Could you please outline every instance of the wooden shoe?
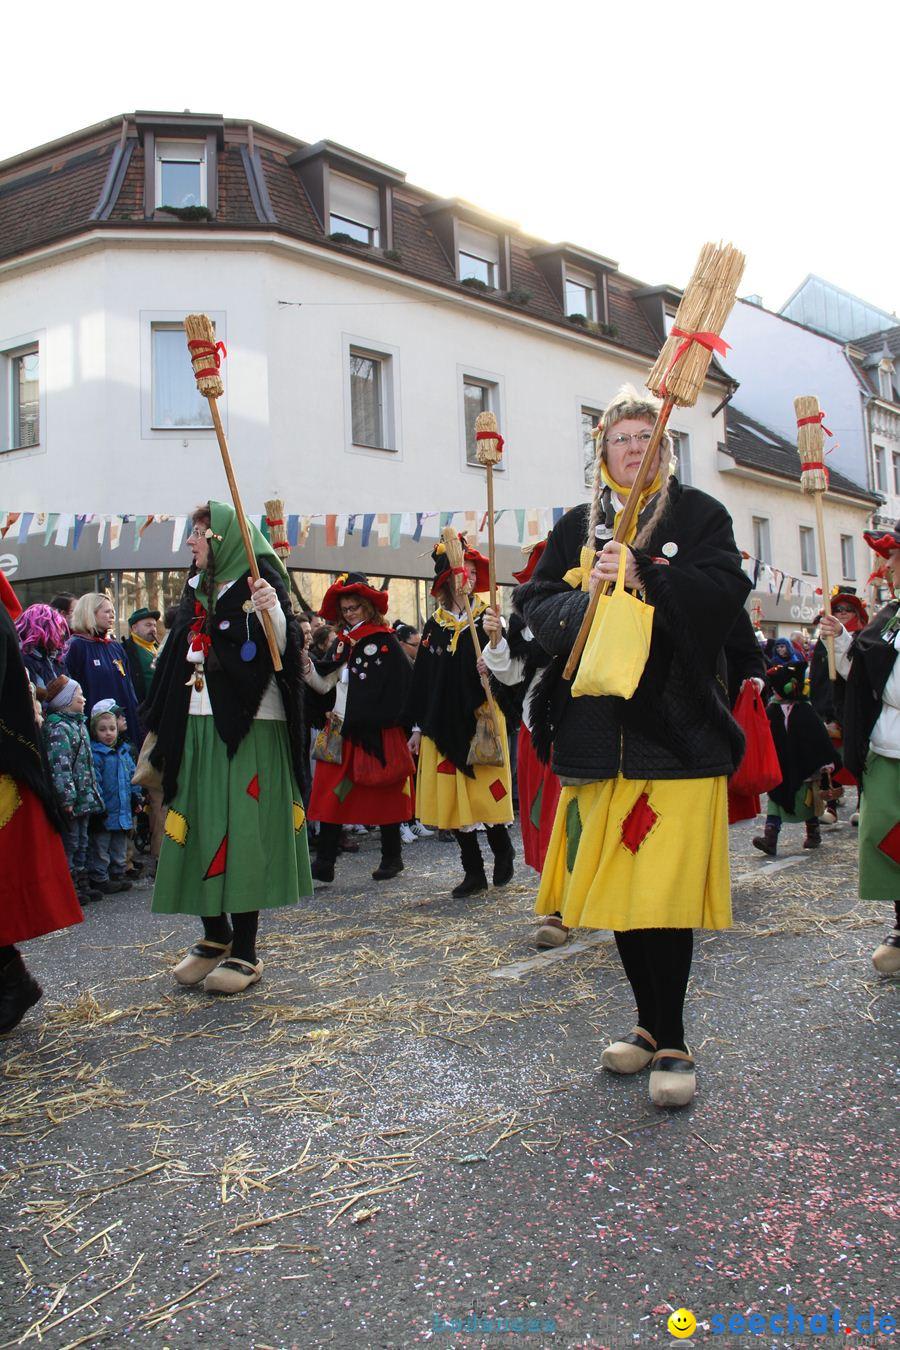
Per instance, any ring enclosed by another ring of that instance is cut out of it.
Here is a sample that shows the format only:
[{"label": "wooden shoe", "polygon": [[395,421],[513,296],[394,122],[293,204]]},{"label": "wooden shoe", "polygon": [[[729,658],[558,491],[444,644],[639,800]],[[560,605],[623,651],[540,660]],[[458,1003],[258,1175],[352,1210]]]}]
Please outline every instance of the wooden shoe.
[{"label": "wooden shoe", "polygon": [[654,1105],[665,1108],[677,1108],[685,1106],[693,1099],[696,1089],[695,1063],[689,1053],[673,1049],[661,1049],[652,1057],[649,1087],[650,1098]]},{"label": "wooden shoe", "polygon": [[545,917],[535,933],[534,944],[538,949],[546,949],[558,947],[564,945],[568,938],[570,930],[562,922],[556,915]]},{"label": "wooden shoe", "polygon": [[205,978],[231,950],[231,943],[223,944],[204,940],[192,947],[187,955],[172,970],[175,980],[186,987],[201,983]]},{"label": "wooden shoe", "polygon": [[261,959],[254,964],[239,958],[229,958],[219,962],[215,969],[204,979],[204,990],[208,993],[234,994],[245,990],[260,980],[264,967]]},{"label": "wooden shoe", "polygon": [[609,1071],[620,1074],[632,1074],[641,1071],[650,1063],[657,1051],[657,1044],[654,1038],[641,1027],[635,1027],[630,1033],[609,1045],[601,1054],[601,1064]]},{"label": "wooden shoe", "polygon": [[884,975],[900,973],[900,927],[888,935],[875,951],[872,958],[873,965],[877,972]]}]

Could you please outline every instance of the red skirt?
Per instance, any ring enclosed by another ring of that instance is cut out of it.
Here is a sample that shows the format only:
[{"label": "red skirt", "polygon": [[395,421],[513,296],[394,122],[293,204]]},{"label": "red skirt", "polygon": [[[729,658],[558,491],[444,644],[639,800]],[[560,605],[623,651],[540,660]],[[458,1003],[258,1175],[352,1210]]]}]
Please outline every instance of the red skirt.
[{"label": "red skirt", "polygon": [[61,838],[49,823],[41,803],[29,788],[7,775],[0,775],[0,946],[12,945],[81,922],[83,917],[72,882]]},{"label": "red skirt", "polygon": [[[414,774],[408,772],[397,782],[387,785],[369,786],[354,781],[353,774],[354,747],[346,737],[343,741],[342,762],[338,765],[316,760],[308,815],[311,820],[325,823],[375,825],[402,823],[409,820],[415,814],[414,799]],[[387,756],[387,767],[400,762],[398,754],[391,753],[394,736],[386,736],[384,740]],[[402,763],[411,762],[407,752]]]},{"label": "red skirt", "polygon": [[759,795],[738,793],[733,791],[729,785],[728,792],[728,824],[730,825],[744,820],[753,819],[759,814],[761,807]]},{"label": "red skirt", "polygon": [[542,870],[555,818],[561,788],[559,780],[550,767],[542,763],[536,756],[530,734],[524,722],[520,724],[517,752],[517,776],[521,830],[525,862],[540,874]]}]

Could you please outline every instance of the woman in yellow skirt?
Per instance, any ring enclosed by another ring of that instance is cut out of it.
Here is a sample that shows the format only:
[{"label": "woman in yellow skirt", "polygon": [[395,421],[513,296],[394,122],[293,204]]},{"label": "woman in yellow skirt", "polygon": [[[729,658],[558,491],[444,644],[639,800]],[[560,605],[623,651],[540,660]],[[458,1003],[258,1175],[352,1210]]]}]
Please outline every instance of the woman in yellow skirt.
[{"label": "woman in yellow skirt", "polygon": [[[537,899],[537,911],[567,925],[611,929],[637,1006],[637,1026],[603,1051],[602,1064],[611,1072],[631,1074],[651,1065],[650,1097],[659,1106],[685,1106],[695,1094],[695,1068],[684,1037],[683,1012],[696,928],[722,929],[731,923],[727,833],[727,780],[743,750],[743,737],[729,713],[723,645],[750,589],[725,507],[703,492],[681,486],[673,475],[670,439],[665,435],[630,537],[621,545],[611,538],[655,424],[658,402],[627,386],[611,402],[599,432],[593,502],[568,512],[554,529],[531,581],[516,592],[516,603],[536,638],[554,658],[532,703],[533,738],[539,753],[549,752],[563,786]],[[633,697],[573,697],[561,674],[592,593],[603,582],[615,583],[622,547],[627,549],[625,584],[654,607],[650,653]]]},{"label": "woman in yellow skirt", "polygon": [[492,880],[495,886],[507,885],[514,873],[514,849],[506,826],[513,821],[511,781],[505,720],[497,709],[499,741],[502,763],[471,763],[476,733],[486,716],[485,695],[476,664],[477,658],[458,584],[473,594],[471,605],[480,645],[484,645],[482,618],[487,607],[479,593],[488,590],[488,560],[479,551],[466,547],[463,535],[465,578],[454,578],[441,542],[433,552],[436,576],[431,590],[439,605],[424,628],[414,667],[407,721],[413,728],[408,747],[419,757],[416,791],[417,813],[423,824],[455,832],[465,876],[451,893],[457,898],[484,891],[488,884],[475,827],[483,821],[494,860]]}]

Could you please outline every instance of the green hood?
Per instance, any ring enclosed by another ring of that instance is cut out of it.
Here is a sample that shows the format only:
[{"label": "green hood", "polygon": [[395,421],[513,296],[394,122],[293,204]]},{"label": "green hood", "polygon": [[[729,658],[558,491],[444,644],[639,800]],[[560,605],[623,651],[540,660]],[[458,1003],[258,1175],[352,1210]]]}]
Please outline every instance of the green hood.
[{"label": "green hood", "polygon": [[[250,569],[236,513],[231,505],[210,500],[211,526],[213,537],[210,541],[214,562],[215,585],[241,578]],[[247,523],[253,549],[257,559],[266,558],[274,567],[288,588],[290,584],[286,569],[275,551],[257,527],[248,519]],[[206,586],[206,572],[201,570],[196,591],[196,598],[205,608],[209,608]]]}]

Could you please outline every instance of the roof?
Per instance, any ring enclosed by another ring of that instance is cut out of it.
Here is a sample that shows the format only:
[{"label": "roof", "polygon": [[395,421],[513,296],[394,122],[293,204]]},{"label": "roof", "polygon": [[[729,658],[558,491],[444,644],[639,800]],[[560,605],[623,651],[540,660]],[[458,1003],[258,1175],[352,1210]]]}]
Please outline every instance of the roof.
[{"label": "roof", "polygon": [[879,377],[879,363],[885,353],[892,359],[895,368],[893,378],[893,402],[900,402],[900,324],[885,330],[880,330],[852,340],[848,354],[868,391],[879,397],[883,397]]},{"label": "roof", "polygon": [[[106,229],[145,229],[159,235],[187,229],[221,236],[230,230],[276,232],[453,290],[473,305],[533,316],[587,339],[640,354],[653,363],[663,339],[646,304],[637,299],[656,291],[618,272],[615,262],[567,242],[553,245],[526,235],[508,222],[497,221],[497,227],[510,241],[509,291],[474,292],[457,280],[455,259],[447,255],[437,223],[441,209],[491,220],[488,211],[408,185],[401,172],[327,141],[309,144],[260,124],[211,115],[142,112],[112,118],[0,163],[0,261],[16,258],[65,239]],[[181,118],[187,129],[217,134],[217,197],[213,219],[187,222],[174,217],[147,217],[145,210],[145,141],[154,128],[169,137]],[[329,239],[327,223],[321,223],[302,181],[304,162],[334,152],[336,169],[358,160],[372,175],[384,168],[383,180],[392,193],[393,249],[387,250]],[[594,264],[606,282],[607,324],[575,328],[567,318],[562,290],[548,279],[547,259],[556,249],[562,265],[577,255],[580,264]],[[714,361],[708,377],[722,383],[732,382]]]},{"label": "roof", "polygon": [[844,341],[855,341],[858,334],[892,327],[896,322],[897,317],[814,274],[809,274],[796,289],[781,308],[780,313],[814,330]]},{"label": "roof", "polygon": [[[799,484],[801,475],[800,459],[796,446],[774,431],[729,404],[725,409],[726,441],[720,448],[743,466]],[[847,496],[853,497],[870,506],[881,505],[881,496],[868,490],[829,466],[828,472],[830,488]]]}]

